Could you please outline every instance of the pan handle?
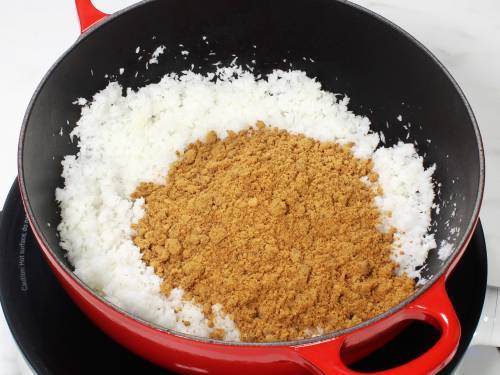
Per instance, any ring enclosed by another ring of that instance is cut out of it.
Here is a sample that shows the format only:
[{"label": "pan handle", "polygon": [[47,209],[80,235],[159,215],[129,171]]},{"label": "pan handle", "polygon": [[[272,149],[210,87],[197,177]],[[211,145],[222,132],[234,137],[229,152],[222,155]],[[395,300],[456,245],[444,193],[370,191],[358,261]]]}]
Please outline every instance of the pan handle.
[{"label": "pan handle", "polygon": [[75,0],[75,3],[80,23],[81,33],[83,33],[96,23],[101,20],[108,16],[108,14],[100,11],[93,5],[91,0]]},{"label": "pan handle", "polygon": [[[440,339],[427,352],[407,363],[392,369],[371,373],[380,375],[435,374],[443,368],[454,355],[459,343],[461,329],[460,324],[446,291],[444,278],[441,278],[428,290],[415,300],[401,310],[402,320],[418,320],[427,322],[437,328],[441,333]],[[324,342],[295,347],[296,351],[317,374],[332,375],[359,375],[363,374],[350,369],[345,363],[341,355],[341,349],[349,343],[349,338],[356,336],[356,330],[353,333]]]}]

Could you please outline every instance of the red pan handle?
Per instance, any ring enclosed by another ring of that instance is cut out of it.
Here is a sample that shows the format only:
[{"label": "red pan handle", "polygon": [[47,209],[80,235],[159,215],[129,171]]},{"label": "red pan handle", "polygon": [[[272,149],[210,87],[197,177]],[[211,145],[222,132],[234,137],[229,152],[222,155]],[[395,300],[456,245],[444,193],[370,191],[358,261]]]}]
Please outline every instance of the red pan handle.
[{"label": "red pan handle", "polygon": [[[451,359],[455,353],[459,343],[461,329],[459,321],[445,289],[444,277],[421,296],[400,311],[404,319],[424,321],[436,327],[441,333],[439,340],[426,352],[419,357],[398,367],[383,371],[371,373],[369,375],[406,375],[435,374],[443,368]],[[342,359],[340,354],[343,345],[349,338],[349,334],[347,336],[317,344],[301,346],[295,348],[299,355],[314,368],[317,374],[332,375],[361,375],[361,373],[349,369]]]},{"label": "red pan handle", "polygon": [[76,7],[80,23],[81,33],[85,32],[88,29],[93,25],[104,18],[108,16],[108,14],[102,12],[95,8],[91,0],[75,0]]}]

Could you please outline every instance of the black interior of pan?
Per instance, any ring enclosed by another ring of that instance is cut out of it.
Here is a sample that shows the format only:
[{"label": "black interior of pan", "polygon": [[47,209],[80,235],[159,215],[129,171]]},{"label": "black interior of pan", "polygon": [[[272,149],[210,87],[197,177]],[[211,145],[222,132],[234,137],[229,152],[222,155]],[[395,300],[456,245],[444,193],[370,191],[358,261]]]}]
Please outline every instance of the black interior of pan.
[{"label": "black interior of pan", "polygon": [[[77,153],[76,146],[67,135],[80,116],[80,108],[72,103],[79,97],[90,99],[94,93],[104,88],[110,80],[116,80],[126,87],[136,88],[160,80],[164,74],[192,68],[200,72],[214,71],[217,61],[226,66],[237,57],[236,64],[255,66],[255,72],[264,74],[276,69],[299,69],[318,79],[326,90],[349,96],[351,109],[357,113],[369,116],[374,130],[383,132],[388,146],[403,140],[415,143],[427,166],[436,164],[435,179],[441,184],[437,201],[441,206],[439,214],[434,214],[434,228],[438,242],[448,238],[455,228],[463,235],[473,213],[480,186],[480,155],[472,118],[460,94],[450,79],[435,60],[407,36],[377,17],[343,1],[323,0],[256,0],[215,0],[210,2],[198,0],[163,0],[147,2],[123,12],[81,38],[51,70],[36,93],[26,120],[25,136],[22,140],[22,174],[31,209],[39,228],[55,253],[66,262],[58,242],[56,227],[59,217],[53,191],[62,184],[60,162],[64,155]],[[442,263],[433,251],[425,265],[425,274],[430,277],[441,269]],[[157,64],[146,65],[155,49],[162,44],[167,48]],[[188,56],[180,55],[182,50],[190,51]],[[458,238],[456,232],[451,238],[452,243]]]}]

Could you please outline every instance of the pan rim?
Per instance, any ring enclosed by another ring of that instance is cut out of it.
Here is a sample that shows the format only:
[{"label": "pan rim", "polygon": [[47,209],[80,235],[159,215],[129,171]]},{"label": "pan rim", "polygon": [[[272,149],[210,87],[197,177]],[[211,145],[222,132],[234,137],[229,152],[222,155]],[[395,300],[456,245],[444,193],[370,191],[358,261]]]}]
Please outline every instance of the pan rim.
[{"label": "pan rim", "polygon": [[114,310],[150,328],[182,338],[209,344],[215,344],[228,346],[249,347],[263,346],[272,347],[286,347],[317,343],[331,340],[361,329],[384,319],[398,312],[415,300],[432,287],[441,277],[446,276],[449,269],[465,247],[474,230],[479,217],[479,213],[484,193],[485,175],[485,159],[483,142],[477,122],[471,107],[459,85],[447,69],[430,50],[409,33],[384,17],[364,7],[346,0],[332,0],[336,2],[372,17],[384,24],[416,46],[434,62],[452,85],[459,96],[466,110],[472,124],[478,146],[479,171],[478,190],[472,214],[469,218],[467,228],[460,237],[458,244],[439,271],[419,289],[409,297],[385,312],[355,326],[311,338],[287,341],[265,342],[240,342],[216,340],[179,332],[145,320],[117,306],[98,294],[82,280],[65,264],[54,254],[32,210],[29,197],[24,184],[23,148],[26,131],[34,105],[40,93],[54,71],[80,42],[92,36],[98,29],[123,15],[147,4],[159,0],[143,0],[114,13],[93,25],[77,38],[75,42],[60,56],[47,72],[35,90],[26,110],[23,120],[19,138],[17,162],[18,166],[19,186],[24,207],[31,226],[42,246],[66,273],[82,288],[103,303]]}]

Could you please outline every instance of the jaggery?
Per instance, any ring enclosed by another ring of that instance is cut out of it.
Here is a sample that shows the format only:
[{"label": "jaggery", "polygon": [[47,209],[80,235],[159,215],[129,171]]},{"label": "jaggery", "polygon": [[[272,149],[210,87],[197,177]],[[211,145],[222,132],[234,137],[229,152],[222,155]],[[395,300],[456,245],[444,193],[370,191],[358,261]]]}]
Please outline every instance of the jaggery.
[{"label": "jaggery", "polygon": [[[380,232],[381,214],[374,203],[377,175],[372,168],[372,161],[354,158],[349,145],[318,141],[304,136],[266,126],[259,121],[257,127],[230,133],[221,141],[213,131],[204,139],[188,146],[170,168],[165,184],[142,183],[131,197],[145,199],[145,216],[132,228],[136,231],[132,241],[141,249],[143,259],[163,280],[161,292],[168,295],[174,286],[185,289],[185,297],[201,305],[209,318],[212,304],[221,304],[224,313],[232,317],[240,331],[242,341],[253,342],[293,340],[350,327],[384,312],[413,293],[415,286],[413,279],[395,274],[396,265],[390,258],[394,231]],[[215,330],[214,337],[223,338],[223,332]],[[372,182],[371,187],[362,177]]]}]

